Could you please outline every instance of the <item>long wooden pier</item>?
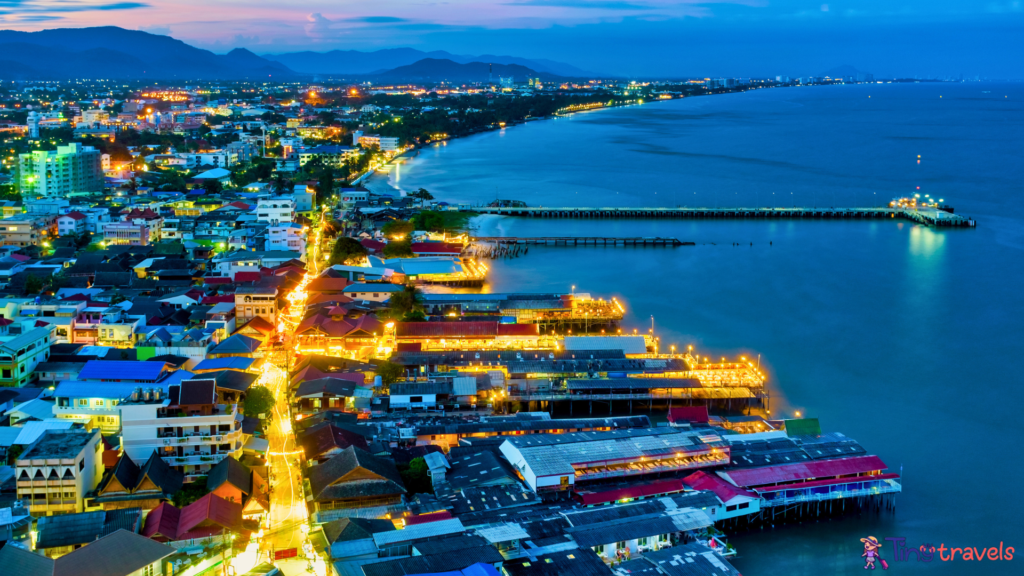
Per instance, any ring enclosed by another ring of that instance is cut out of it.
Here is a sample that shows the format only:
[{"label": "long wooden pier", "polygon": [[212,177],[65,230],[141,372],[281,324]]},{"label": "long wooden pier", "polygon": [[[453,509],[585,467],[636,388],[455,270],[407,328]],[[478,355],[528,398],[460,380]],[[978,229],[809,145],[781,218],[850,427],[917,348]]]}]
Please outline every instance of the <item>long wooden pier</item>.
[{"label": "long wooden pier", "polygon": [[650,219],[665,218],[694,219],[818,219],[823,220],[846,219],[862,220],[892,218],[900,218],[936,227],[974,227],[977,222],[963,216],[932,208],[897,208],[889,207],[867,208],[820,208],[800,207],[778,208],[637,208],[598,207],[473,207],[464,209],[483,214],[543,218],[583,218],[602,219],[625,218]]},{"label": "long wooden pier", "polygon": [[693,246],[695,242],[685,242],[673,237],[473,237],[472,241],[514,245],[522,245],[589,246]]}]

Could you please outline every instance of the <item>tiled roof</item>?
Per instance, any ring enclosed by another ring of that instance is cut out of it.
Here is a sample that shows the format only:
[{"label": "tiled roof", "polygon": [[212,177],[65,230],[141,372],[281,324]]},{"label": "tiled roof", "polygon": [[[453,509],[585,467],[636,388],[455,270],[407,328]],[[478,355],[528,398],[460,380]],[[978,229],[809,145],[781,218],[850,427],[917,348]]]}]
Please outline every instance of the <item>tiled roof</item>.
[{"label": "tiled roof", "polygon": [[128,575],[141,570],[146,566],[158,562],[174,553],[174,549],[134,533],[123,530],[119,530],[90,544],[61,557],[55,561],[54,576],[113,576]]}]

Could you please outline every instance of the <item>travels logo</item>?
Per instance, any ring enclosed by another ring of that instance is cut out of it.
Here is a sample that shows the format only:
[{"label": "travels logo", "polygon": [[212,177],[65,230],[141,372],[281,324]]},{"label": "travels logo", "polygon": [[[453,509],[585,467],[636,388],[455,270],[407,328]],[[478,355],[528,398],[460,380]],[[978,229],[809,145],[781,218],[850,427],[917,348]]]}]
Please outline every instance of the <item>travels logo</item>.
[{"label": "travels logo", "polygon": [[[904,537],[887,537],[883,539],[892,544],[893,556],[893,562],[909,562],[912,554],[918,562],[931,562],[937,559],[943,562],[966,561],[978,562],[987,561],[1008,561],[1013,560],[1015,549],[1000,542],[998,547],[946,547],[944,543],[937,547],[930,544],[925,544],[916,548],[908,547]],[[864,569],[876,570],[876,561],[884,569],[889,569],[889,564],[881,558],[880,551],[883,545],[873,536],[860,539],[864,546],[864,551],[861,557],[865,559]]]}]

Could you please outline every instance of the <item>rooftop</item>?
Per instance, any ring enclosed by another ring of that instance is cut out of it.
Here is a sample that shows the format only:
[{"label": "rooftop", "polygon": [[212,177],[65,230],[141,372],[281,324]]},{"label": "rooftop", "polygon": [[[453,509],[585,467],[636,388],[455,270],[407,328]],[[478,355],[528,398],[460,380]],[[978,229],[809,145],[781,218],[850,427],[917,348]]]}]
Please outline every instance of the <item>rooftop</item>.
[{"label": "rooftop", "polygon": [[80,430],[58,431],[49,430],[41,438],[18,458],[18,462],[28,466],[28,461],[40,459],[73,459],[94,439],[99,439],[99,431],[88,432]]}]

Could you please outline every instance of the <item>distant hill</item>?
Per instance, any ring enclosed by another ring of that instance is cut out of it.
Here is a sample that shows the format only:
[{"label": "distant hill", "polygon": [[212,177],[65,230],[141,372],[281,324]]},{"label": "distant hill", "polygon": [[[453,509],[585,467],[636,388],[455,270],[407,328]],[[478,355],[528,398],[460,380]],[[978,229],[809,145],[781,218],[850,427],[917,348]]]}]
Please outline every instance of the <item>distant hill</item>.
[{"label": "distant hill", "polygon": [[309,51],[277,54],[264,54],[264,58],[281,63],[294,71],[315,74],[360,75],[369,74],[412,64],[424,59],[441,59],[463,64],[478,62],[507,65],[516,64],[538,72],[570,77],[600,77],[601,75],[583,70],[567,64],[544,59],[530,59],[511,56],[481,55],[477,56],[457,55],[444,51],[434,51],[426,52],[411,48],[398,48],[366,52],[355,50],[335,50],[321,53]]},{"label": "distant hill", "polygon": [[286,65],[259,57],[246,49],[237,49],[224,56],[194,47],[174,38],[115,27],[95,27],[74,29],[55,29],[32,32],[0,30],[0,79],[116,78],[188,79],[240,79],[273,76],[297,76]]},{"label": "distant hill", "polygon": [[530,77],[538,77],[548,80],[562,78],[556,75],[541,72],[516,64],[505,65],[474,62],[463,64],[447,59],[426,58],[411,64],[372,74],[370,76],[376,79],[385,81],[436,82],[444,81],[453,83],[486,82],[490,77],[496,82],[499,77],[512,77],[521,81]]}]

